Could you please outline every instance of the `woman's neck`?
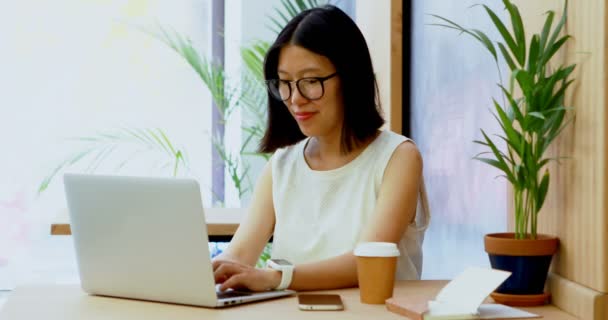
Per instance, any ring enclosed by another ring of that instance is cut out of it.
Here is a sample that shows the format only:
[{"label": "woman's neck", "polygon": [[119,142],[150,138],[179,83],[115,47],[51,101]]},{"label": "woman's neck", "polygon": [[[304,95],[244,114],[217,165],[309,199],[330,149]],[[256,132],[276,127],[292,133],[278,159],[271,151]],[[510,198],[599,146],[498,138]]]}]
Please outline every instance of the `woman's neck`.
[{"label": "woman's neck", "polygon": [[344,156],[341,150],[341,137],[323,137],[312,137],[309,142],[309,155],[314,157],[320,160],[327,159],[338,159]]}]

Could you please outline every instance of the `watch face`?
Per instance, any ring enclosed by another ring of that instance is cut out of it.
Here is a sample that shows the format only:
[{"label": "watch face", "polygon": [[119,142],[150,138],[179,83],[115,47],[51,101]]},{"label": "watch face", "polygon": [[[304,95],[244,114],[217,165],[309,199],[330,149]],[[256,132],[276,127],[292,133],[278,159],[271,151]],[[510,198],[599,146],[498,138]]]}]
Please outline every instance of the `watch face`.
[{"label": "watch face", "polygon": [[283,259],[271,259],[273,262],[279,265],[284,266],[289,266],[292,264],[288,261]]}]

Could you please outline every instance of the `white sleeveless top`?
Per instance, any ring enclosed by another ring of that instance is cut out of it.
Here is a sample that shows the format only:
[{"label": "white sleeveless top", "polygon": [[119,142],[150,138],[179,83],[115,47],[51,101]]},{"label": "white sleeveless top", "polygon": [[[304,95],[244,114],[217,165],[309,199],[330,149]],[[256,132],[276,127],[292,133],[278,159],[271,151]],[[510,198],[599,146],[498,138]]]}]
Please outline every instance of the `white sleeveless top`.
[{"label": "white sleeveless top", "polygon": [[[272,171],[272,193],[276,219],[271,257],[286,259],[294,264],[298,264],[322,260],[353,251],[359,240],[360,234],[374,212],[385,169],[396,147],[409,139],[390,131],[381,131],[377,138],[359,155],[349,163],[339,168],[326,171],[315,171],[310,168],[304,159],[304,147],[309,139],[305,139],[297,144],[277,150],[271,159]],[[422,267],[422,244],[425,230],[430,220],[425,188],[423,183],[420,190],[415,221],[408,226],[398,246],[402,255],[398,259],[396,278],[402,280],[420,278]]]}]

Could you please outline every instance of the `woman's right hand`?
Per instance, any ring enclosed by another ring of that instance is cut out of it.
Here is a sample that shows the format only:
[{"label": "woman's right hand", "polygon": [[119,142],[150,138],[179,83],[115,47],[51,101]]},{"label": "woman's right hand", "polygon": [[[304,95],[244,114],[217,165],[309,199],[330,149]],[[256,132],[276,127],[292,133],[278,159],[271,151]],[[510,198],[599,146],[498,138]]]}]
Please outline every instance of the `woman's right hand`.
[{"label": "woman's right hand", "polygon": [[228,260],[214,259],[212,264],[214,272],[214,276],[216,284],[221,284],[220,288],[221,292],[230,289],[247,289],[253,291],[266,291],[271,290],[277,287],[281,280],[281,275],[279,271],[268,269],[261,269],[235,261]]}]

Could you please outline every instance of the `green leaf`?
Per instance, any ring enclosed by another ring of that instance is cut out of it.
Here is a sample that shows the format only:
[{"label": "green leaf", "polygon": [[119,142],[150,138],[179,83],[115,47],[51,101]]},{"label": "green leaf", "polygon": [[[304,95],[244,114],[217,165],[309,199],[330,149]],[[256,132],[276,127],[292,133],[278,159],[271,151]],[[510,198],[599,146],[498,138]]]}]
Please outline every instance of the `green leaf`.
[{"label": "green leaf", "polygon": [[289,17],[283,13],[279,8],[275,9],[275,13],[276,11],[282,21],[279,26],[280,26],[280,29],[283,29],[287,23],[291,20],[291,16]]},{"label": "green leaf", "polygon": [[563,112],[570,110],[574,110],[574,108],[561,106],[559,106],[557,107],[545,110],[545,114],[549,114],[553,112],[558,112],[565,111]]},{"label": "green leaf", "polygon": [[483,141],[477,140],[472,141],[477,144],[478,144],[486,146],[490,147],[489,146],[489,144]]},{"label": "green leaf", "polygon": [[445,24],[437,23],[433,23],[431,24],[427,24],[431,26],[436,26],[443,27],[449,29],[451,29],[461,31],[462,34],[463,32],[463,30],[453,26]]},{"label": "green leaf", "polygon": [[264,80],[264,76],[263,63],[265,55],[271,45],[267,42],[263,41],[258,41],[248,47],[241,48],[241,56],[246,67],[257,80],[262,81]]},{"label": "green leaf", "polygon": [[278,21],[277,20],[277,19],[269,15],[266,15],[266,16],[270,21],[273,24],[271,25],[267,25],[267,26],[270,30],[271,31],[276,34],[279,34],[283,28],[284,24]]},{"label": "green leaf", "polygon": [[498,86],[502,89],[503,93],[507,98],[509,102],[510,108],[514,115],[514,117],[518,122],[523,131],[527,131],[527,123],[525,122],[525,118],[519,108],[517,103],[513,98],[512,96],[507,90],[504,86],[500,85]]},{"label": "green leaf", "polygon": [[[573,121],[573,118],[569,118],[561,127],[557,128],[559,129],[551,130],[547,138],[546,139],[546,144],[543,148],[542,151],[546,150],[546,149],[550,144],[564,129],[567,125]],[[562,116],[563,118],[563,113]]]},{"label": "green leaf", "polygon": [[102,147],[103,148],[98,149],[97,154],[91,161],[88,166],[85,170],[85,172],[93,173],[110,154],[116,149],[117,145],[115,144],[110,144],[110,145]]},{"label": "green leaf", "polygon": [[481,152],[477,154],[472,158],[475,159],[482,155],[489,154],[494,154],[490,151],[483,151],[485,152]]},{"label": "green leaf", "polygon": [[554,18],[555,12],[553,11],[548,11],[547,13],[547,17],[544,24],[541,34],[539,48],[540,46],[540,52],[544,52],[544,51],[551,27]]},{"label": "green leaf", "polygon": [[168,154],[173,155],[173,154],[170,149],[166,146],[158,135],[151,129],[145,129],[146,133],[153,139],[158,147],[163,150]]},{"label": "green leaf", "polygon": [[[430,16],[434,17],[447,23],[447,25],[439,25],[441,26],[454,28],[455,29],[464,32],[468,31],[467,29],[452,21],[448,19],[438,15],[434,14],[430,14]],[[473,34],[470,34],[473,36],[477,38],[477,36]]]},{"label": "green leaf", "polygon": [[514,39],[508,30],[500,19],[487,5],[483,5],[483,6],[490,17],[493,23],[501,35],[503,39],[509,48],[511,52],[518,62],[520,66],[524,66],[525,60],[525,56],[522,56],[518,47]]},{"label": "green leaf", "polygon": [[548,190],[550,177],[549,176],[549,171],[545,170],[543,177],[539,186],[536,202],[536,212],[540,211],[544,203],[546,195]]},{"label": "green leaf", "polygon": [[523,67],[525,65],[526,49],[526,43],[524,27],[518,8],[508,0],[503,0],[503,2],[508,11],[510,16],[513,29],[515,36],[515,40],[517,44],[519,57],[523,57],[519,64]]},{"label": "green leaf", "polygon": [[540,39],[537,33],[532,38],[530,48],[528,62],[528,72],[531,74],[536,74],[537,72],[537,63],[538,59],[537,59],[539,51],[540,44]]},{"label": "green leaf", "polygon": [[495,99],[493,99],[494,104],[498,115],[502,124],[503,129],[508,139],[504,139],[510,146],[518,150],[521,142],[520,134],[514,129],[511,122],[509,118],[501,107]]},{"label": "green leaf", "polygon": [[295,17],[297,15],[298,11],[295,7],[291,1],[287,0],[283,0],[281,1],[284,7],[287,11],[291,17]]},{"label": "green leaf", "polygon": [[526,97],[530,97],[532,92],[533,82],[533,80],[531,76],[526,70],[520,69],[516,69],[513,73],[513,75],[517,81],[524,94]]},{"label": "green leaf", "polygon": [[[493,159],[477,157],[474,159],[485,163],[494,167],[502,171],[503,171],[503,167],[501,163],[500,162]],[[505,178],[512,183],[515,183],[506,175],[505,174]]]},{"label": "green leaf", "polygon": [[133,137],[141,142],[145,145],[150,146],[150,147],[154,145],[154,141],[149,138],[141,129],[136,129],[122,128],[121,130],[125,132],[129,135]]},{"label": "green leaf", "polygon": [[531,112],[527,114],[534,117],[535,117],[539,119],[545,120],[546,119],[542,113],[538,112]]},{"label": "green leaf", "polygon": [[481,130],[482,133],[485,139],[495,156],[500,166],[499,168],[506,174],[509,180],[510,181],[514,181],[514,178],[512,173],[501,155],[501,153],[490,138],[489,138],[483,130]]},{"label": "green leaf", "polygon": [[302,11],[306,10],[306,5],[303,0],[296,0],[296,3],[298,7],[298,11]]},{"label": "green leaf", "polygon": [[486,34],[485,35],[482,31],[475,29],[471,29],[471,32],[475,33],[478,37],[479,38],[477,38],[492,55],[494,58],[494,60],[497,60],[497,54],[496,50],[494,46]]},{"label": "green leaf", "polygon": [[491,41],[487,36],[487,35],[479,30],[475,29],[470,30],[465,28],[454,22],[446,18],[434,14],[430,14],[430,15],[447,23],[448,24],[435,23],[437,24],[429,24],[435,26],[439,26],[460,31],[462,33],[468,34],[478,41],[490,52],[496,62],[497,60],[497,53],[495,48]]},{"label": "green leaf", "polygon": [[159,128],[156,129],[160,135],[165,144],[169,149],[171,154],[176,155],[182,152],[176,151],[176,150],[172,144],[163,130]]},{"label": "green leaf", "polygon": [[156,25],[157,32],[153,32],[144,30],[146,33],[163,42],[179,54],[195,71],[209,90],[216,106],[225,119],[229,114],[231,102],[231,97],[227,94],[234,91],[226,82],[224,71],[222,67],[209,62],[205,57],[199,54],[189,38],[180,35],[172,30],[168,30],[160,25]]},{"label": "green leaf", "polygon": [[565,92],[570,85],[575,81],[573,80],[569,80],[556,91],[553,95],[551,99],[546,102],[543,106],[543,109],[554,111],[559,111],[560,109],[559,105],[563,100],[565,93]]},{"label": "green leaf", "polygon": [[567,18],[567,14],[568,0],[565,0],[564,3],[564,9],[563,9],[561,18],[556,27],[553,31],[551,36],[547,43],[547,47],[551,47],[559,36],[564,25],[565,25]]},{"label": "green leaf", "polygon": [[40,184],[37,191],[38,195],[39,195],[46,190],[56,175],[62,170],[79,161],[83,158],[92,153],[95,150],[91,148],[81,151],[80,151],[63,161],[52,170],[50,174],[46,176]]},{"label": "green leaf", "polygon": [[550,42],[550,45],[544,53],[541,60],[541,64],[544,65],[550,61],[550,60],[553,56],[563,45],[571,36],[567,35],[558,40],[558,41],[552,44]]},{"label": "green leaf", "polygon": [[[499,153],[502,158],[507,162],[513,166],[515,163],[513,156],[512,158],[512,153],[510,153],[511,148],[507,148],[508,152],[509,150],[509,155],[508,155],[503,152],[499,150]],[[499,135],[494,135],[496,136],[507,143],[508,145],[510,142],[506,137]]]},{"label": "green leaf", "polygon": [[503,57],[508,65],[511,71],[515,70],[516,68],[516,66],[512,58],[511,59],[511,54],[509,53],[504,45],[504,44],[499,42],[498,45]]},{"label": "green leaf", "polygon": [[556,81],[568,79],[566,78],[572,73],[576,66],[577,65],[573,64],[566,67],[565,68],[561,67],[552,75],[552,79],[554,77]]}]

